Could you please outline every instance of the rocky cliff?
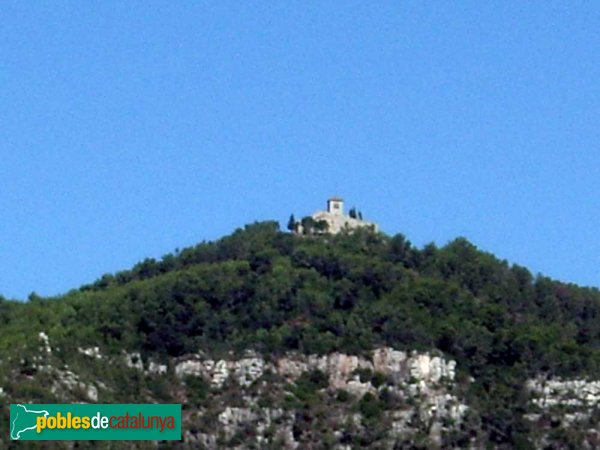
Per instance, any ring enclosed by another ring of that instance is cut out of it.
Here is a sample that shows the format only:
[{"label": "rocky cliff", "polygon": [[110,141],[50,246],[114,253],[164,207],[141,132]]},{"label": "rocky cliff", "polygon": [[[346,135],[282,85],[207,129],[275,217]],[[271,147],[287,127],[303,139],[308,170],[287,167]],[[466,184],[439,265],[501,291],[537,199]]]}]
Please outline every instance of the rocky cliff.
[{"label": "rocky cliff", "polygon": [[[384,346],[359,355],[336,353],[324,355],[306,355],[290,352],[273,358],[249,350],[238,356],[214,359],[205,351],[159,363],[138,353],[123,353],[119,356],[104,354],[98,347],[78,348],[79,362],[90,366],[121,365],[139,376],[163,384],[172,396],[184,405],[182,445],[187,448],[219,449],[280,448],[284,449],[325,448],[349,450],[356,447],[357,439],[361,446],[376,448],[482,448],[472,425],[480,419],[463,395],[474,379],[457,376],[457,364],[437,351],[409,353]],[[528,396],[528,408],[523,418],[540,430],[534,448],[553,448],[553,433],[567,433],[575,425],[586,430],[585,448],[597,448],[600,442],[596,426],[598,418],[597,405],[600,395],[600,381],[552,379],[540,376],[526,382],[522,392]],[[31,377],[44,377],[50,381],[50,391],[57,401],[106,402],[115,388],[98,379],[76,373],[66,364],[60,362],[45,332],[39,334],[39,351],[33,358]],[[157,400],[154,392],[147,392],[143,401]]]},{"label": "rocky cliff", "polygon": [[[330,406],[322,425],[330,428],[330,441],[334,448],[351,448],[344,445],[344,428],[349,425],[361,433],[373,425],[371,420],[376,418],[380,425],[385,423],[387,431],[378,439],[393,447],[394,442],[426,431],[433,444],[442,445],[442,435],[459,427],[468,407],[458,397],[455,382],[455,362],[425,353],[408,353],[388,348],[377,348],[368,357],[338,353],[321,356],[290,354],[269,361],[254,353],[249,353],[240,359],[214,360],[198,355],[177,362],[174,368],[177,378],[199,377],[217,391],[230,382],[241,394],[234,406],[223,404],[221,412],[203,409],[190,416],[190,421],[199,423],[197,429],[202,430],[201,424],[212,414],[216,414],[217,428],[210,431],[186,432],[186,440],[200,443],[209,448],[218,448],[220,443],[229,442],[240,434],[244,436],[242,449],[254,443],[259,446],[276,442],[284,448],[297,448],[310,444],[317,445],[311,424],[291,406],[304,400],[307,395],[319,396],[324,403]],[[282,400],[266,406],[263,400],[277,392]],[[298,384],[315,388],[316,392],[298,392]],[[306,383],[312,379],[323,378],[321,382]],[[314,416],[309,421],[318,421],[320,417]],[[386,410],[386,403],[395,407]],[[356,412],[351,404],[359,405]]]}]

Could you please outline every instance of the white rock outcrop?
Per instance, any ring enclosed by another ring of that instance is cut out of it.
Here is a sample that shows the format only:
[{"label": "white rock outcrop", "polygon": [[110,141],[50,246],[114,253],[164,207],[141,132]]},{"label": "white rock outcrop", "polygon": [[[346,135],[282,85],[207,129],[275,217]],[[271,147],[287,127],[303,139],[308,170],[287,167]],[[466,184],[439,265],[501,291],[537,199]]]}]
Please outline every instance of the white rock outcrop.
[{"label": "white rock outcrop", "polygon": [[218,415],[217,419],[222,428],[224,435],[229,438],[248,425],[252,425],[256,431],[256,442],[259,446],[268,443],[268,440],[264,438],[264,434],[272,425],[276,421],[280,424],[277,434],[280,439],[287,444],[284,448],[296,448],[298,445],[293,438],[292,427],[292,416],[285,417],[284,411],[279,408],[268,408],[256,409],[240,407],[227,407]]},{"label": "white rock outcrop", "polygon": [[392,348],[387,347],[385,348],[380,348],[373,351],[373,362],[374,370],[386,374],[398,374],[402,372],[406,366],[407,354],[404,352],[392,349]]},{"label": "white rock outcrop", "polygon": [[48,354],[52,353],[52,349],[49,342],[49,338],[47,334],[46,333],[42,331],[43,332],[39,332],[38,336],[40,340],[42,343],[42,348],[44,352]]},{"label": "white rock outcrop", "polygon": [[[266,361],[262,356],[250,352],[240,359],[228,359],[212,360],[197,354],[177,362],[175,366],[175,375],[181,378],[187,376],[200,376],[217,389],[229,380],[242,388],[248,388],[268,371],[282,378],[287,383],[293,383],[305,373],[314,370],[322,371],[328,378],[329,391],[345,390],[357,399],[369,392],[376,396],[381,389],[386,389],[398,398],[413,405],[409,408],[393,412],[391,436],[397,436],[416,431],[414,423],[428,423],[432,442],[440,442],[442,434],[448,429],[444,419],[455,425],[460,424],[468,408],[449,390],[455,377],[456,363],[428,353],[408,353],[387,347],[375,349],[368,357],[337,352],[326,355],[304,355],[290,352],[272,361]],[[257,445],[265,444],[262,434],[277,417],[279,430],[289,430],[289,436],[279,433],[289,449],[299,445],[293,438],[292,428],[294,417],[285,418],[283,411],[257,407],[255,400],[244,394],[241,399],[245,407],[226,406],[218,415],[218,420],[226,436],[230,437],[249,426],[257,430]],[[373,385],[369,375],[374,376],[378,373],[383,374],[383,380]],[[356,414],[356,426],[361,428],[361,414]],[[209,438],[197,436],[203,441]]]},{"label": "white rock outcrop", "polygon": [[577,408],[585,410],[580,414],[575,414],[570,417],[571,421],[581,419],[587,417],[591,414],[591,409],[597,406],[600,401],[600,381],[592,381],[581,379],[564,380],[559,378],[553,379],[546,379],[542,377],[527,380],[526,387],[532,395],[531,403],[539,408],[543,411],[548,410],[554,407],[569,408]]},{"label": "white rock outcrop", "polygon": [[422,382],[429,383],[438,383],[442,378],[446,378],[449,380],[453,380],[455,376],[455,369],[456,365],[455,361],[451,361],[447,362],[443,359],[439,357],[432,357],[428,354],[417,354],[409,359],[410,373],[412,377]]},{"label": "white rock outcrop", "polygon": [[191,360],[186,360],[179,363],[175,366],[175,373],[177,377],[181,378],[187,376],[201,376],[204,374],[203,369],[203,365],[202,361],[193,359]]},{"label": "white rock outcrop", "polygon": [[144,368],[142,358],[140,353],[138,352],[128,353],[124,352],[125,363],[127,367],[143,371]]},{"label": "white rock outcrop", "polygon": [[102,359],[102,355],[100,351],[99,347],[95,346],[95,347],[84,348],[78,347],[78,352],[84,355],[94,358],[98,359]]},{"label": "white rock outcrop", "polygon": [[159,364],[153,361],[150,361],[148,367],[147,373],[151,374],[160,375],[166,374],[168,369],[167,365],[163,364]]},{"label": "white rock outcrop", "polygon": [[369,390],[361,384],[356,374],[358,369],[366,369],[389,376],[397,382],[407,382],[410,378],[420,383],[421,390],[444,379],[450,381],[454,380],[456,363],[452,361],[447,361],[438,356],[414,353],[409,356],[404,352],[389,348],[378,348],[372,352],[372,358],[367,358],[337,352],[327,355],[302,355],[290,353],[272,362],[267,362],[260,356],[252,353],[238,360],[214,360],[195,355],[187,359],[181,360],[175,365],[175,373],[177,377],[192,376],[201,376],[206,378],[213,387],[221,387],[229,377],[233,377],[234,382],[246,388],[263,375],[264,371],[269,370],[292,382],[305,372],[312,370],[320,370],[329,376],[330,387],[337,389],[347,389],[364,393]]},{"label": "white rock outcrop", "polygon": [[265,366],[265,360],[261,357],[253,356],[251,357],[247,357],[240,360],[234,370],[237,383],[246,388],[263,375]]},{"label": "white rock outcrop", "polygon": [[87,384],[81,381],[78,375],[67,369],[63,370],[54,369],[53,371],[56,377],[50,389],[53,394],[57,394],[64,390],[72,392],[78,390],[84,393],[88,400],[94,402],[98,402],[98,389],[92,384]]}]

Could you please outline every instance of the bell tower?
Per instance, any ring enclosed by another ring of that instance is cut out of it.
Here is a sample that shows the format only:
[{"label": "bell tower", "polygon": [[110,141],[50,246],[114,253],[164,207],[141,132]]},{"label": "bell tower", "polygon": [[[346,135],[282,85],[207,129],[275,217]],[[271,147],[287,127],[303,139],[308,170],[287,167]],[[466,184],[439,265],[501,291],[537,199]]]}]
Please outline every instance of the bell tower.
[{"label": "bell tower", "polygon": [[343,215],[343,210],[344,202],[342,198],[334,196],[327,200],[327,212],[331,214],[338,215]]}]

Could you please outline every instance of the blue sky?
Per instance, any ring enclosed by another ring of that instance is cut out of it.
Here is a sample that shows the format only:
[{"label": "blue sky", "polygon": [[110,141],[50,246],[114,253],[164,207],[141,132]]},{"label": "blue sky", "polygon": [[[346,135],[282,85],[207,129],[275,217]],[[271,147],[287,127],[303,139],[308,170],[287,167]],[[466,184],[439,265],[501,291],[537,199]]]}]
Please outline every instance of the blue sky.
[{"label": "blue sky", "polygon": [[276,219],[285,223],[291,211],[300,216],[321,208],[329,195],[341,195],[389,234],[401,232],[419,246],[432,241],[442,245],[457,236],[464,236],[483,249],[558,279],[600,286],[600,5],[596,2],[172,2],[4,2],[0,13],[0,293],[9,298],[26,298],[31,291],[51,296],[92,281],[104,273],[128,268],[138,261],[221,236],[253,220]]}]

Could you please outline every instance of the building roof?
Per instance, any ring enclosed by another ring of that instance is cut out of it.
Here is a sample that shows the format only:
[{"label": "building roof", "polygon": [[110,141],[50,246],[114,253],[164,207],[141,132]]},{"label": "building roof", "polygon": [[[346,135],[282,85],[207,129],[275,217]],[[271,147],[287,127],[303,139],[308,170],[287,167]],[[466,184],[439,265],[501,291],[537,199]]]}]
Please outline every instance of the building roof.
[{"label": "building roof", "polygon": [[342,201],[343,203],[343,199],[342,198],[337,196],[330,197],[328,201]]}]

